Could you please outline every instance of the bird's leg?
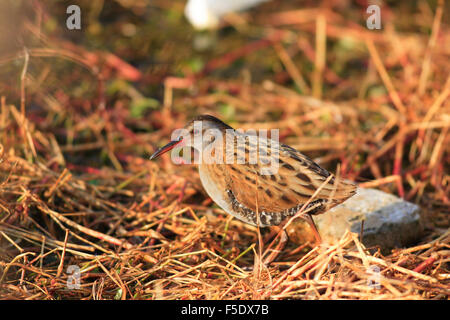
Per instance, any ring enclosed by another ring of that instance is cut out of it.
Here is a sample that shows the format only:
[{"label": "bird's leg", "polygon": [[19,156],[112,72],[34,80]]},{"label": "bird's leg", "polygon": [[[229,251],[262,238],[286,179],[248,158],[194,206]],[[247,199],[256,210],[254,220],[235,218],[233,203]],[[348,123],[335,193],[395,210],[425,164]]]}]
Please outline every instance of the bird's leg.
[{"label": "bird's leg", "polygon": [[307,213],[303,215],[302,214],[302,218],[306,220],[310,226],[313,231],[314,235],[317,245],[320,245],[322,242],[322,240],[317,228],[311,215]]},{"label": "bird's leg", "polygon": [[267,266],[277,258],[280,253],[285,247],[289,239],[288,238],[287,232],[283,229],[282,229],[278,232],[282,233],[280,235],[280,239],[277,245],[274,249],[269,249],[271,248],[267,249],[272,251],[271,252],[264,260],[264,264]]}]

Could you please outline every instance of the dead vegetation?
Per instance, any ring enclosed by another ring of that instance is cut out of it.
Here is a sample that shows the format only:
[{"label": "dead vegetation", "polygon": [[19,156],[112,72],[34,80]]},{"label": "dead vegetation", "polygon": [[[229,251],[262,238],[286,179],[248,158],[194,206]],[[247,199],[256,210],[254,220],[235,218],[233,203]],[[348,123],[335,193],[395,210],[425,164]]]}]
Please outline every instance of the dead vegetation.
[{"label": "dead vegetation", "polygon": [[[102,2],[104,7],[85,1],[80,5],[87,13],[86,31],[77,33],[68,41],[66,32],[50,27],[64,16],[64,4],[49,9],[45,1],[17,2],[30,12],[15,32],[20,44],[1,55],[0,174],[0,298],[10,299],[448,299],[450,294],[449,171],[450,83],[450,27],[448,23],[448,3],[420,1],[417,8],[402,3],[383,7],[383,30],[366,30],[364,7],[355,4],[343,9],[332,3],[320,7],[267,3],[249,13],[228,18],[228,32],[209,34],[215,46],[199,53],[191,47],[197,37],[182,18],[183,2],[154,1],[153,8],[160,13],[156,21],[146,21],[143,1]],[[281,140],[315,158],[321,165],[333,171],[339,162],[342,176],[360,182],[361,187],[376,187],[421,205],[426,234],[414,247],[397,249],[387,256],[365,249],[356,234],[347,233],[337,244],[318,247],[290,244],[277,262],[265,267],[258,263],[257,229],[229,217],[204,195],[195,167],[174,165],[168,155],[153,163],[147,157],[191,116],[210,112],[239,128],[279,128]],[[72,264],[80,269],[80,288],[70,289],[74,275],[68,269]],[[104,22],[119,11],[124,15],[123,21]],[[166,28],[163,36],[156,32],[158,24]],[[118,41],[104,46],[107,35]]]}]

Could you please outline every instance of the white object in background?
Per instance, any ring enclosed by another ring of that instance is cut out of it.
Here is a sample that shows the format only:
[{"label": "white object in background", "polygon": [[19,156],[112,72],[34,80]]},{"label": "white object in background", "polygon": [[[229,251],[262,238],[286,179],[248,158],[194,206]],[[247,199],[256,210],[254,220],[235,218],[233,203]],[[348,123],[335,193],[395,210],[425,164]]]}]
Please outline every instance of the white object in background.
[{"label": "white object in background", "polygon": [[269,0],[189,0],[185,8],[185,15],[191,24],[197,29],[211,29],[217,27],[221,17],[228,13],[244,10],[257,5],[258,4]]}]

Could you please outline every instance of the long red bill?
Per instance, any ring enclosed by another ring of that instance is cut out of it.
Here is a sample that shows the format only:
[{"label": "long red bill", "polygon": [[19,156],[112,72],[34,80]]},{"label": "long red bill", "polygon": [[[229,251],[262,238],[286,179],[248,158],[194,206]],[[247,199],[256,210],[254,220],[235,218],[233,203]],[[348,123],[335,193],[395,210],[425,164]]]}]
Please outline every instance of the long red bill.
[{"label": "long red bill", "polygon": [[171,150],[172,149],[182,141],[182,138],[177,139],[179,140],[175,140],[170,142],[166,145],[160,148],[155,152],[151,155],[150,160],[151,160]]}]

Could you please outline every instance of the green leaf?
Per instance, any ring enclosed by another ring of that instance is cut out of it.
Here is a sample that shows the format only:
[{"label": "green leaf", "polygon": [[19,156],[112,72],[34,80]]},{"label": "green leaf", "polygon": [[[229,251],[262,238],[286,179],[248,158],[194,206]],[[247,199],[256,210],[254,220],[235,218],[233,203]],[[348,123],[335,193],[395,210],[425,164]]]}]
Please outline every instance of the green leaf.
[{"label": "green leaf", "polygon": [[120,300],[122,296],[122,290],[123,289],[119,288],[116,293],[114,297],[114,300]]},{"label": "green leaf", "polygon": [[131,106],[130,115],[134,118],[141,118],[147,109],[156,109],[159,105],[159,101],[155,99],[151,98],[142,98],[136,100],[132,102]]},{"label": "green leaf", "polygon": [[195,58],[190,59],[187,63],[192,72],[196,73],[202,70],[204,66],[204,63],[202,59],[198,57],[193,57]]}]

